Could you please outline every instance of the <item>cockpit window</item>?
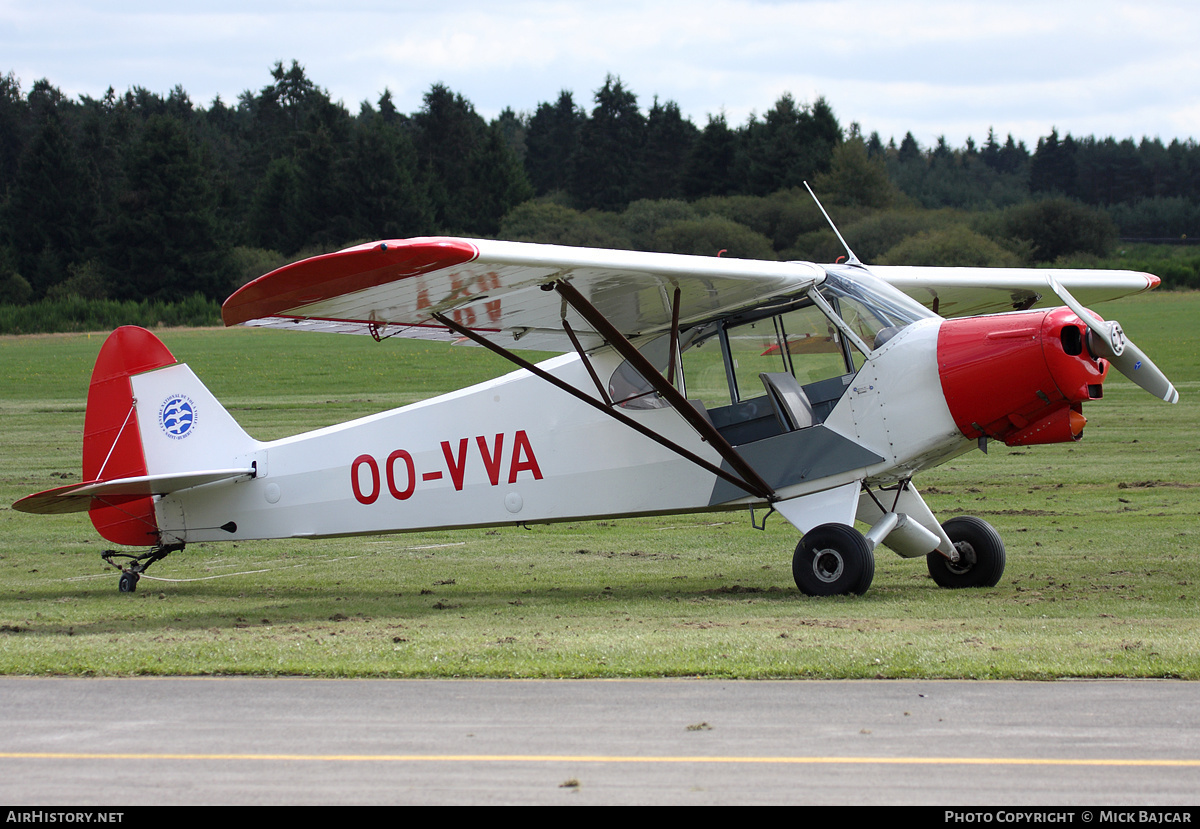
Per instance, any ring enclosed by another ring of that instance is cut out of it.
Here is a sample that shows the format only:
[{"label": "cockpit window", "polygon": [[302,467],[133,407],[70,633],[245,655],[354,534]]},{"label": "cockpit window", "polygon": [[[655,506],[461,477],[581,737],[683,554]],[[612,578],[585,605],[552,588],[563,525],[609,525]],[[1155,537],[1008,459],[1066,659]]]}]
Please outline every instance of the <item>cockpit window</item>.
[{"label": "cockpit window", "polygon": [[[711,409],[755,399],[764,395],[762,374],[791,373],[802,386],[854,374],[866,357],[843,332],[848,327],[869,351],[878,348],[902,329],[917,320],[936,316],[926,308],[858,266],[826,266],[826,278],[819,291],[840,319],[836,325],[812,299],[803,295],[782,299],[771,308],[759,308],[681,331],[678,344],[688,397],[701,400]],[[613,403],[627,409],[658,409],[668,405],[626,361],[609,377],[608,390]],[[639,350],[662,373],[669,364],[670,335],[664,334],[645,343]],[[667,378],[683,389],[683,378]]]},{"label": "cockpit window", "polygon": [[917,320],[937,316],[919,303],[863,269],[851,266],[826,266],[826,279],[821,293],[836,299],[836,306],[845,322],[872,349],[877,348],[898,331]]},{"label": "cockpit window", "polygon": [[818,307],[809,304],[775,316],[729,328],[728,333],[729,353],[739,400],[750,399],[764,394],[762,373],[792,372],[801,383],[816,381],[848,372],[840,332]]}]

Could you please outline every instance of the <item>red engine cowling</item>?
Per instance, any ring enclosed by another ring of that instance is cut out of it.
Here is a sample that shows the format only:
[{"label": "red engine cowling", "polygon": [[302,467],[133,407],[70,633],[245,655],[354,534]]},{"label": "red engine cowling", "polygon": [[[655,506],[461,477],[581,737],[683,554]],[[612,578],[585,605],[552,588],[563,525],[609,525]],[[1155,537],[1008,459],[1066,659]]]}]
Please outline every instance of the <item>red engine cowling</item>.
[{"label": "red engine cowling", "polygon": [[938,343],[938,361],[943,393],[956,424],[965,436],[974,439],[985,436],[1013,446],[1078,441],[1086,420],[1082,413],[1082,402],[1102,397],[1102,384],[1108,372],[1108,362],[1093,358],[1086,348],[1087,326],[1068,308],[948,320],[941,325]]}]

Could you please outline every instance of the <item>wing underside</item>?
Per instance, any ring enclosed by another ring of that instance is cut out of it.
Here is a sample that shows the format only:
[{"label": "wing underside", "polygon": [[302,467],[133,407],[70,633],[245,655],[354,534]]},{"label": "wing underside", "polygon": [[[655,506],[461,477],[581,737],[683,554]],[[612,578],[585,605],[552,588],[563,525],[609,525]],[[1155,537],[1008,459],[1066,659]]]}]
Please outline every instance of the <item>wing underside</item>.
[{"label": "wing underside", "polygon": [[445,340],[459,339],[433,317],[439,314],[507,348],[566,351],[573,348],[562,324],[567,319],[585,349],[600,346],[604,340],[587,322],[569,310],[552,286],[566,280],[628,339],[670,330],[677,299],[679,324],[689,325],[780,296],[798,293],[823,279],[824,271],[815,265],[475,240],[428,238],[373,243],[293,263],[247,284],[224,302],[222,313],[226,324]]},{"label": "wing underside", "polygon": [[[438,314],[506,348],[563,351],[573,348],[562,324],[567,319],[584,348],[596,348],[605,341],[591,325],[568,309],[552,285],[567,281],[629,340],[670,329],[675,312],[684,327],[804,291],[823,280],[825,269],[812,263],[747,260],[481,240],[434,237],[376,242],[292,263],[251,282],[233,294],[221,308],[225,324],[453,341],[460,337],[434,318]],[[970,316],[1059,304],[1046,279],[1051,273],[1084,304],[1094,304],[1154,288],[1160,281],[1153,275],[1132,271],[938,267],[870,266],[869,271],[944,317]]]},{"label": "wing underside", "polygon": [[1141,272],[1110,270],[881,266],[869,266],[870,271],[943,317],[961,317],[1060,305],[1061,301],[1048,286],[1047,276],[1052,275],[1086,306],[1153,289],[1161,282],[1158,277]]}]

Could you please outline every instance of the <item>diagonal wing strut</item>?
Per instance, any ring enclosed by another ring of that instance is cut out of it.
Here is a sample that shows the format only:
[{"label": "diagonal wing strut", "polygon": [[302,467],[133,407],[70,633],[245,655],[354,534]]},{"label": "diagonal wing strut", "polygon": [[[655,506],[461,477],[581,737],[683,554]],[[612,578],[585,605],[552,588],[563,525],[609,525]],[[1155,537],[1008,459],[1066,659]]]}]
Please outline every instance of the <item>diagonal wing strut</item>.
[{"label": "diagonal wing strut", "polygon": [[567,301],[624,357],[631,360],[633,365],[698,432],[740,474],[736,475],[713,464],[613,408],[604,401],[598,400],[497,344],[441,314],[432,315],[439,323],[515,364],[611,417],[700,467],[751,494],[766,500],[775,500],[774,490],[746,462],[719,432],[692,407],[681,394],[662,377],[624,336],[609,323],[598,310],[569,286],[567,292],[560,291],[564,281],[553,283]]},{"label": "diagonal wing strut", "polygon": [[[749,492],[773,500],[774,490],[745,460],[717,429],[694,408],[672,384],[655,369],[648,359],[579,292],[564,279],[555,283],[555,290],[623,357],[630,362],[633,367],[730,465],[750,487]],[[678,316],[674,312],[673,343],[677,340]]]}]

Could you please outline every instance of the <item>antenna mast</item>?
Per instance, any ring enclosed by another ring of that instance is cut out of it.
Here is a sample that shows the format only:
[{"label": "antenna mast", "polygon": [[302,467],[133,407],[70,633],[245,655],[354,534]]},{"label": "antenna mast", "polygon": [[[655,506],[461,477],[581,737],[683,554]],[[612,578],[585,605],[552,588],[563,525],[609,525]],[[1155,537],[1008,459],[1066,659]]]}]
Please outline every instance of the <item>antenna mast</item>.
[{"label": "antenna mast", "polygon": [[803,183],[829,225],[848,254],[847,264],[856,265],[861,265],[861,262],[848,245],[808,183],[806,180]]}]

